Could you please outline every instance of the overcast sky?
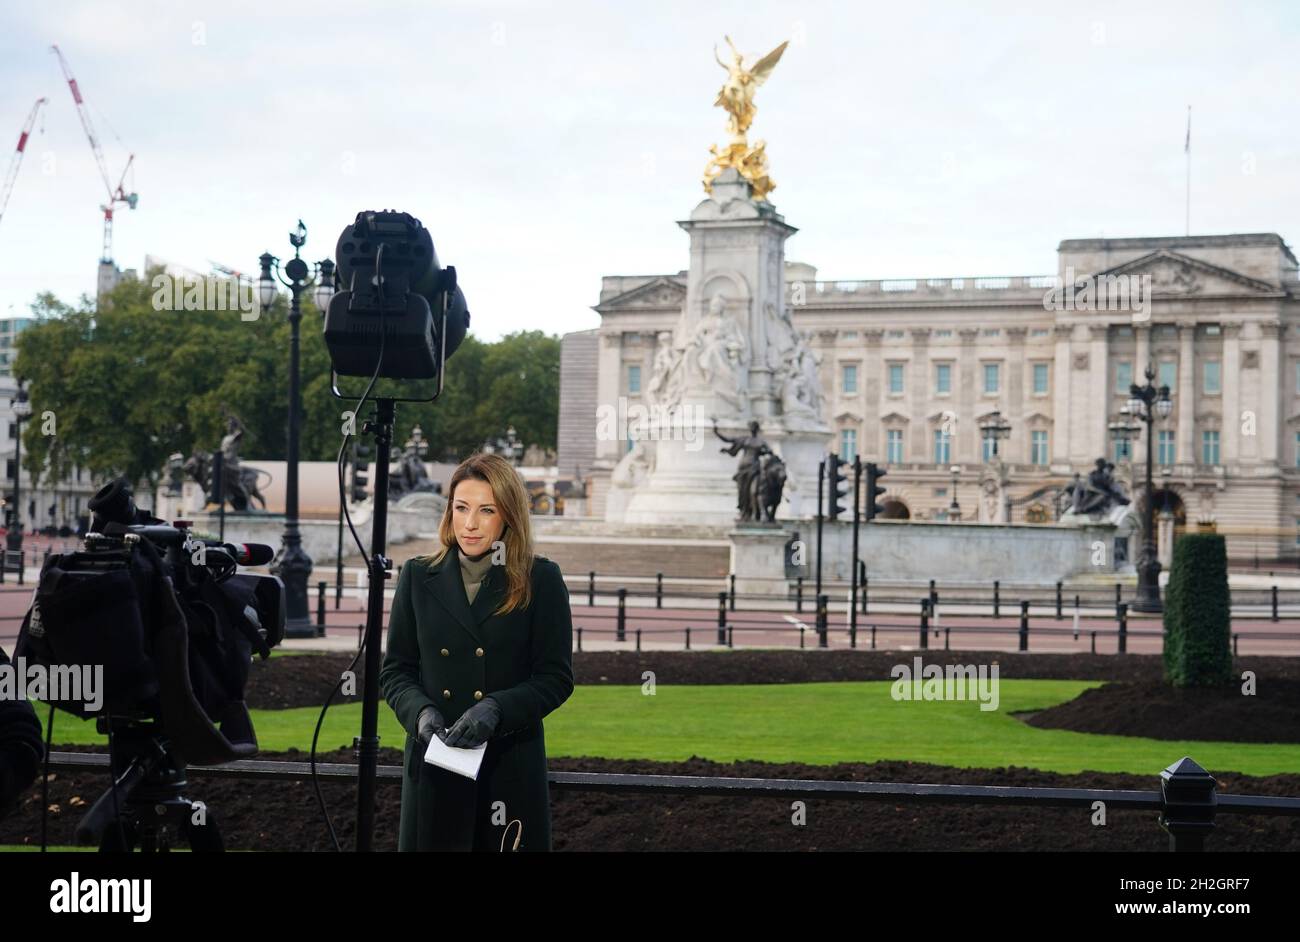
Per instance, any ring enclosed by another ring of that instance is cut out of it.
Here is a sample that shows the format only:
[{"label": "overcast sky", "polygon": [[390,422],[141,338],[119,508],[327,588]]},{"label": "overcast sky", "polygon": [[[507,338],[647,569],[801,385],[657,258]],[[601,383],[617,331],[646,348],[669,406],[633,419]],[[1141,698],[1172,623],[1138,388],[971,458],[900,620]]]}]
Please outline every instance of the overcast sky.
[{"label": "overcast sky", "polygon": [[91,109],[115,178],[133,151],[139,209],[118,211],[113,254],[121,267],[141,267],[146,252],[204,271],[211,260],[249,272],[263,250],[290,255],[286,234],[301,216],[309,229],[306,258],[331,256],[339,230],[362,209],[410,210],[430,229],[443,263],[457,265],[481,339],[534,327],[557,333],[594,327],[601,275],[675,272],[688,266],[688,237],[677,225],[705,195],[699,183],[709,144],[724,140],[724,112],[711,106],[723,76],[711,48],[728,33],[746,54],[762,55],[787,38],[792,42],[758,99],[751,139],[766,139],[778,211],[800,231],[787,242],[787,258],[814,264],[823,279],[1052,273],[1061,238],[1183,235],[1186,107],[1192,105],[1191,226],[1193,234],[1270,231],[1300,240],[1300,139],[1296,111],[1300,55],[1300,3],[1273,3],[1101,3],[539,2],[64,2],[4,3],[0,28],[0,169],[35,98],[50,97],[0,227],[0,316],[21,316],[40,289],[70,300],[93,291],[105,191],[49,44],[59,43]]}]

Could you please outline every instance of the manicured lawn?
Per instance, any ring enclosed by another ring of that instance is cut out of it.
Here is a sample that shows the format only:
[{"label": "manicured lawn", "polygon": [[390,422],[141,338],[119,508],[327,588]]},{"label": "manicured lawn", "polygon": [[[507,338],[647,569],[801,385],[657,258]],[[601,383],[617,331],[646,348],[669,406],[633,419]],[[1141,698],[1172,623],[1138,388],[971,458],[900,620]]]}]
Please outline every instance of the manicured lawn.
[{"label": "manicured lawn", "polygon": [[[1030,728],[1008,712],[1040,709],[1069,700],[1098,681],[1002,680],[997,711],[981,711],[977,701],[894,701],[889,681],[770,685],[658,686],[656,695],[644,695],[640,686],[579,686],[566,704],[546,721],[547,753],[553,757],[578,755],[675,761],[697,756],[724,762],[741,759],[817,764],[905,760],[961,767],[1021,766],[1065,773],[1093,770],[1152,775],[1187,754],[1211,771],[1263,775],[1300,772],[1300,745],[1163,741]],[[277,711],[252,711],[260,746],[265,750],[308,749],[319,707]],[[321,750],[349,746],[360,729],[360,704],[332,706],[322,732]],[[92,724],[61,713],[55,718],[56,743],[103,743]],[[401,749],[405,736],[389,708],[380,704],[381,744]]]}]

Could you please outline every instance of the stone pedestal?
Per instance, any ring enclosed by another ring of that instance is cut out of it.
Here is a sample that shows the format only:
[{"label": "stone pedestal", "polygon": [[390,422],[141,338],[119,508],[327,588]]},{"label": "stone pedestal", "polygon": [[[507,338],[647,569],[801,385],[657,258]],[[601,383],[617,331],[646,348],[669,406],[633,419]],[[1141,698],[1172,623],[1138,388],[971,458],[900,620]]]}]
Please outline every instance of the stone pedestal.
[{"label": "stone pedestal", "polygon": [[701,202],[681,225],[691,236],[691,255],[686,298],[669,347],[660,348],[646,394],[649,409],[638,429],[628,428],[637,445],[613,469],[605,519],[630,523],[703,523],[726,526],[738,516],[736,474],[742,456],[723,453],[726,444],[714,434],[714,426],[729,439],[751,436],[750,422],[759,422],[758,434],[786,464],[787,481],[777,519],[805,518],[815,512],[817,465],[829,443],[831,431],[825,420],[817,364],[806,338],[794,329],[784,295],[784,241],[797,230],[786,224],[769,202],[752,200],[749,184],[730,168],[714,182],[712,197]]},{"label": "stone pedestal", "polygon": [[738,596],[753,594],[786,597],[790,586],[785,564],[786,543],[791,539],[792,532],[775,524],[761,525],[740,525],[728,534],[731,541],[731,571],[735,576],[735,590]]}]

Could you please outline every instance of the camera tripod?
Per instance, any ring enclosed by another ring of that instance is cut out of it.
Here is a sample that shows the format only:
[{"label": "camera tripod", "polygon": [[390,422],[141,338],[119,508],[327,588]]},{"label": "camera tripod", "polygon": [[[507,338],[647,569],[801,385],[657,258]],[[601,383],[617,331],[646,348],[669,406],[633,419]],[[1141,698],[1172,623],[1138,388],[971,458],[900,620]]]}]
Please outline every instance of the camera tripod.
[{"label": "camera tripod", "polygon": [[142,853],[167,852],[183,841],[195,852],[224,852],[223,842],[209,808],[182,796],[187,786],[186,767],[153,724],[112,718],[110,740],[115,767],[123,770],[80,820],[76,829],[76,841],[81,844],[98,843],[100,852],[132,852],[138,844]]}]

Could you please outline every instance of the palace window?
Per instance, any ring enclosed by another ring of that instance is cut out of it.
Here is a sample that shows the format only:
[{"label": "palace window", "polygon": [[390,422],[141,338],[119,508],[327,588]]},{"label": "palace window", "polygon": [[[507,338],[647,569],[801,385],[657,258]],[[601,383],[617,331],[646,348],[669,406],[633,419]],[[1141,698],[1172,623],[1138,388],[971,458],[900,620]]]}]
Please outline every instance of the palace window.
[{"label": "palace window", "polygon": [[898,429],[891,429],[887,431],[887,451],[886,462],[892,464],[897,464],[903,462],[903,431]]},{"label": "palace window", "polygon": [[1220,363],[1218,360],[1208,360],[1204,362],[1203,373],[1203,392],[1206,394],[1219,394],[1221,390]]},{"label": "palace window", "polygon": [[1175,461],[1175,433],[1170,430],[1159,430],[1157,444],[1157,463],[1161,465],[1172,465]]},{"label": "palace window", "polygon": [[847,364],[843,366],[842,375],[842,391],[846,394],[852,394],[857,392],[857,366],[853,364]]},{"label": "palace window", "polygon": [[840,442],[839,455],[842,460],[850,463],[854,461],[857,453],[856,448],[856,435],[857,433],[855,429],[840,429]]},{"label": "palace window", "polygon": [[1031,434],[1031,464],[1043,466],[1048,465],[1048,433],[1044,430],[1033,430]]},{"label": "palace window", "polygon": [[640,365],[629,365],[628,370],[628,393],[639,393],[641,390],[641,369]]},{"label": "palace window", "polygon": [[1204,431],[1202,435],[1202,463],[1206,465],[1218,465],[1220,454],[1220,433],[1216,431]]},{"label": "palace window", "polygon": [[888,381],[890,394],[902,394],[904,390],[904,371],[903,364],[899,363],[892,363],[888,365]]},{"label": "palace window", "polygon": [[1033,366],[1033,392],[1040,395],[1048,393],[1049,365],[1046,363],[1035,363]]},{"label": "palace window", "polygon": [[936,464],[946,465],[950,463],[951,441],[951,436],[942,428],[935,429],[934,442],[934,460]]},{"label": "palace window", "polygon": [[1116,383],[1115,388],[1116,392],[1127,395],[1130,391],[1132,383],[1132,363],[1128,361],[1120,361],[1116,363]]},{"label": "palace window", "polygon": [[1164,361],[1159,364],[1157,386],[1163,386],[1167,385],[1171,391],[1176,390],[1177,368],[1177,364],[1173,361]]},{"label": "palace window", "polygon": [[995,363],[985,363],[983,369],[984,382],[983,387],[985,394],[998,393],[1000,384],[999,369],[999,364]]},{"label": "palace window", "polygon": [[935,387],[936,394],[941,395],[945,395],[951,393],[951,365],[944,363],[936,364]]}]

